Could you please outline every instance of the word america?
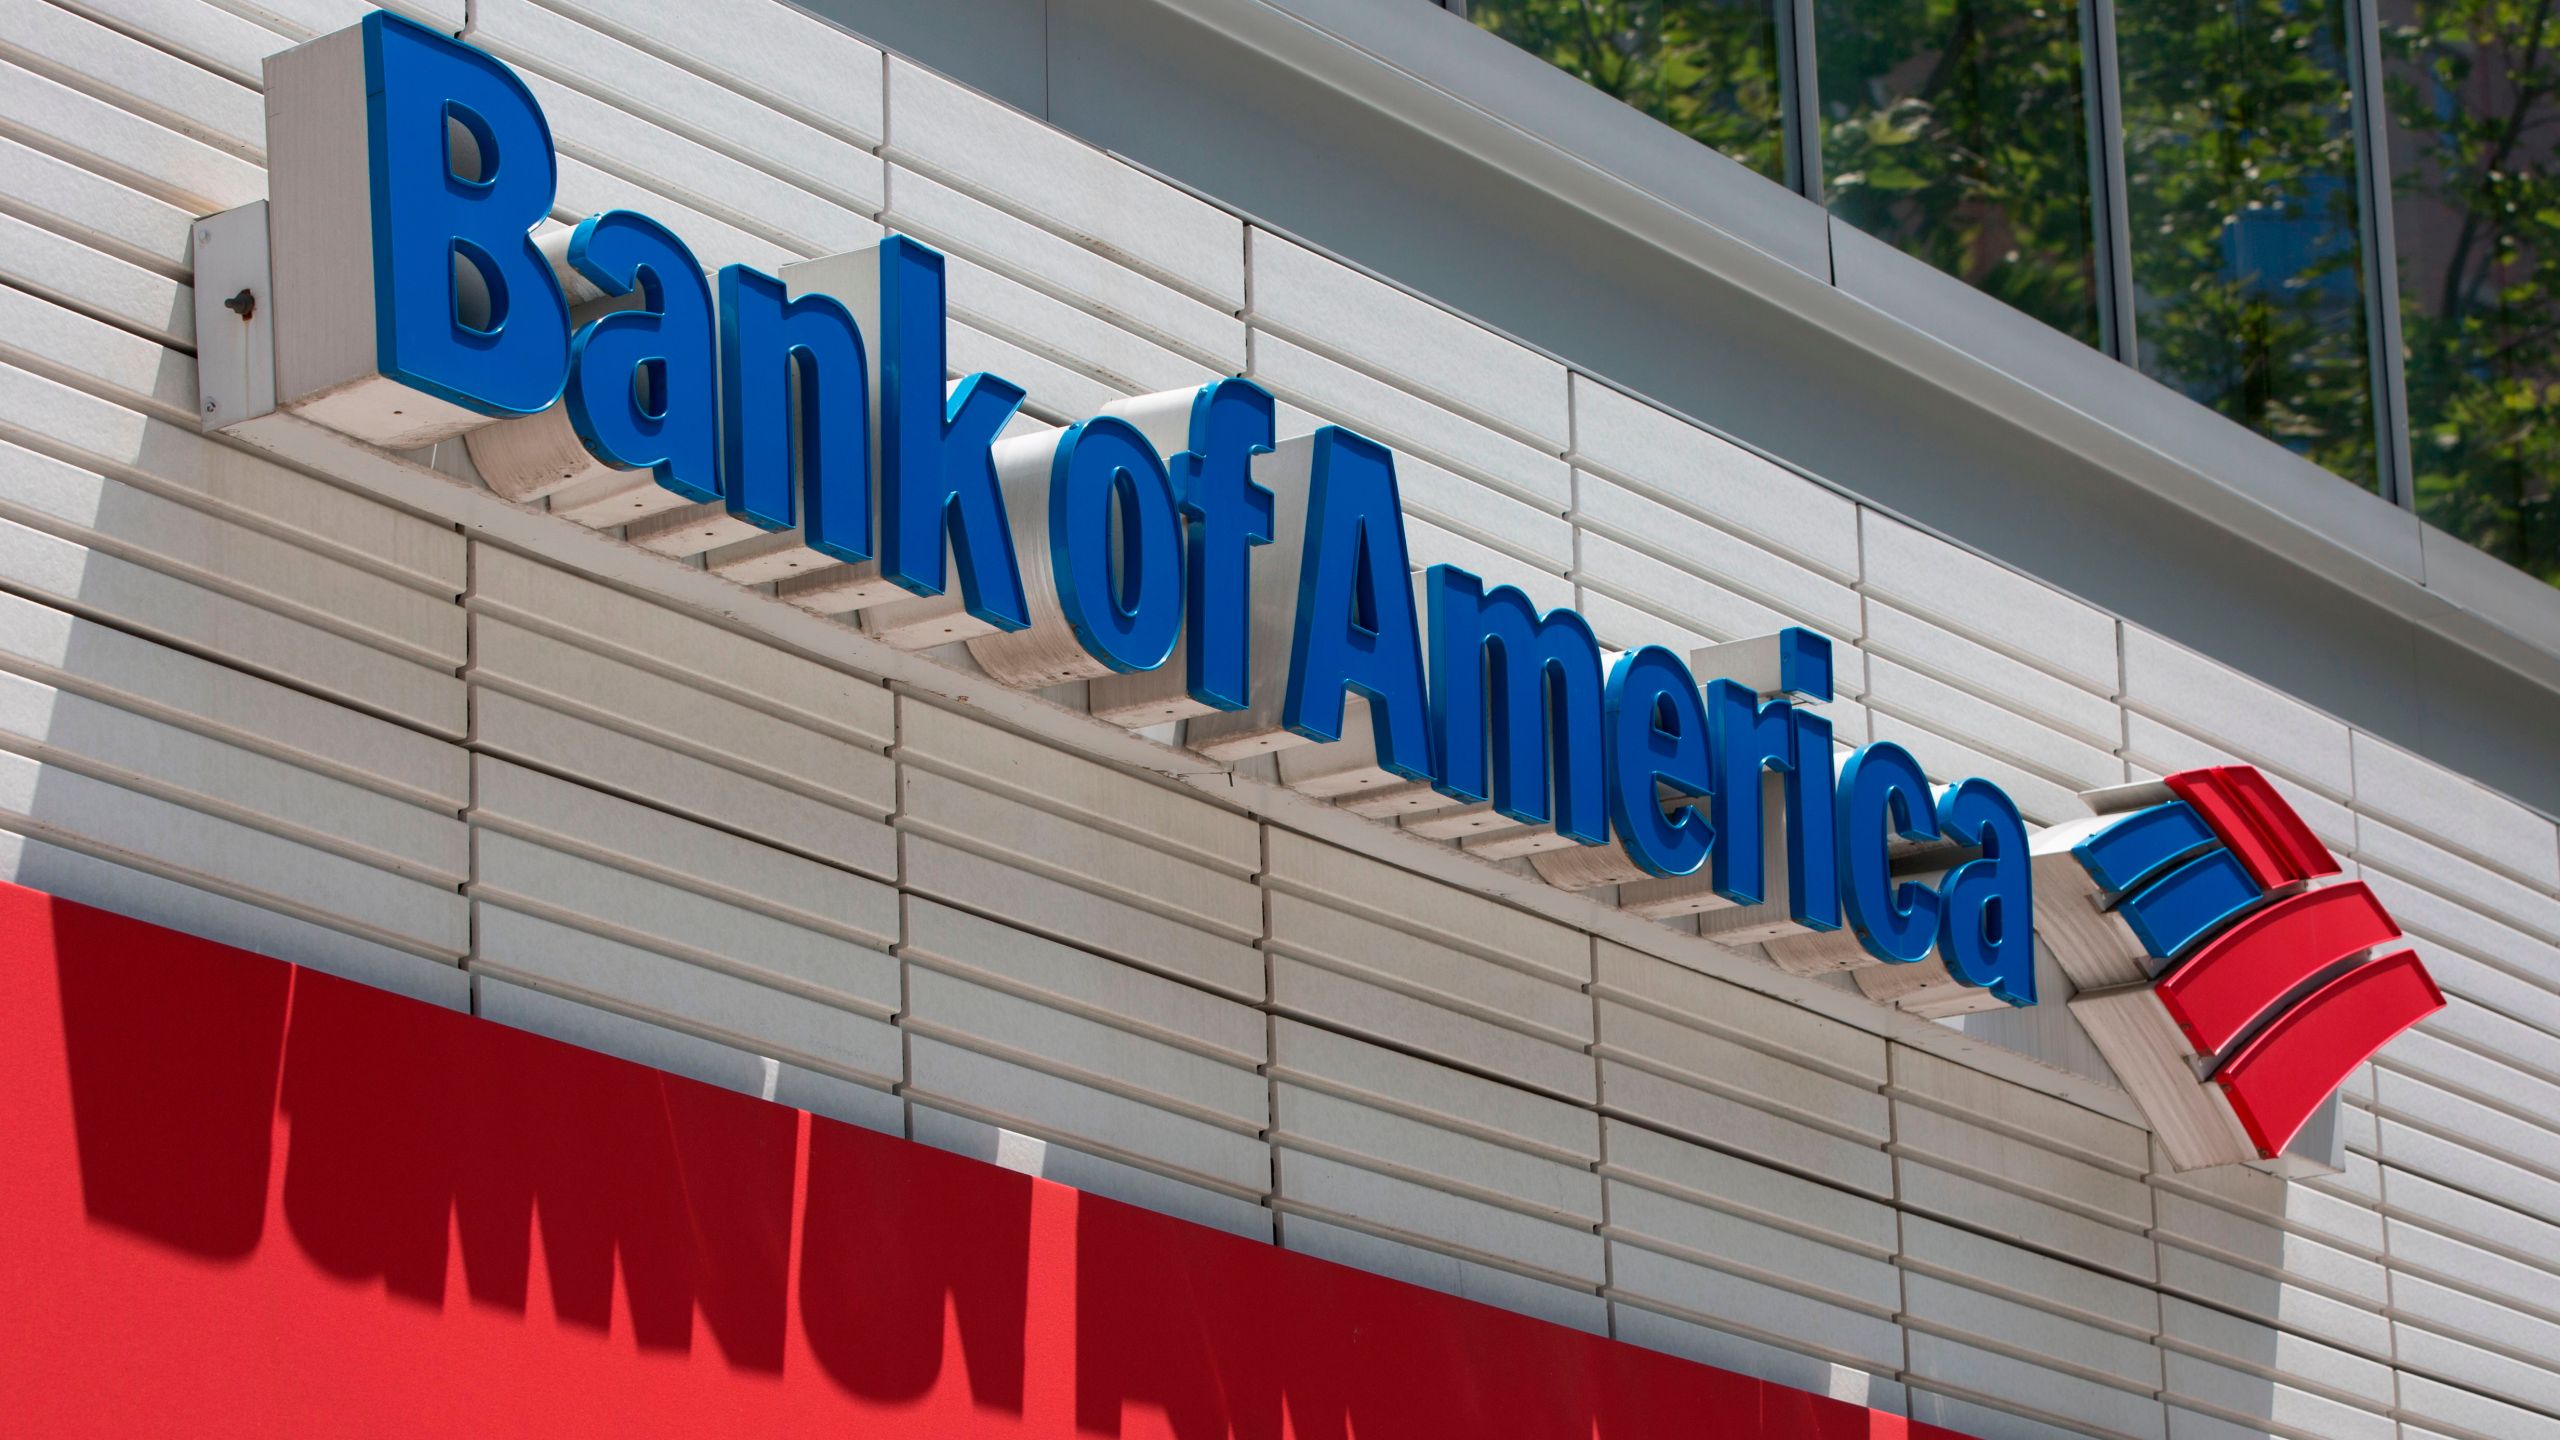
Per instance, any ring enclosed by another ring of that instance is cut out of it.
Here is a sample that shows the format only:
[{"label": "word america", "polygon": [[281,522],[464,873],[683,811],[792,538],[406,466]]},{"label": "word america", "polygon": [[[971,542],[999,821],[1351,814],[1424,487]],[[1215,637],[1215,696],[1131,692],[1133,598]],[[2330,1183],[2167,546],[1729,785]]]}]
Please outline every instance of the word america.
[{"label": "word america", "polygon": [[[349,278],[327,325],[338,352],[371,345],[321,385],[294,381],[279,328],[280,390],[305,415],[379,443],[412,445],[560,407],[589,458],[751,533],[788,534],[821,560],[868,566],[903,595],[956,597],[981,634],[1016,635],[1051,617],[1096,674],[1157,672],[1178,654],[1188,713],[1213,717],[1279,701],[1278,728],[1309,742],[1341,741],[1352,696],[1365,703],[1377,768],[1586,846],[1616,845],[1642,875],[1698,875],[1735,905],[1762,905],[1772,860],[1782,860],[1788,915],[1805,932],[1847,931],[1874,960],[1905,965],[1937,955],[1954,979],[2018,1006],[2035,1003],[2029,837],[2010,797],[1981,778],[1935,789],[1903,747],[1872,743],[1836,764],[1830,722],[1794,702],[1831,700],[1831,642],[1807,630],[1784,631],[1775,681],[1699,680],[1672,650],[1648,644],[1608,660],[1584,617],[1446,564],[1411,577],[1393,454],[1340,425],[1281,443],[1271,394],[1241,378],[1125,404],[1043,437],[1045,540],[1019,554],[1000,461],[1026,392],[987,372],[947,385],[943,256],[896,235],[854,264],[826,261],[826,292],[735,264],[708,280],[689,247],[660,222],[624,209],[585,217],[556,265],[534,238],[555,205],[558,163],[544,111],[511,69],[481,51],[392,15],[378,13],[321,43],[348,122],[302,151],[342,157],[317,180],[279,170],[278,187],[329,184],[370,223],[275,243],[280,270],[295,243],[328,252],[297,263]],[[1931,875],[1898,871],[1894,851],[1926,846],[1962,862]],[[1285,670],[1256,671],[1256,615],[1288,652]],[[1295,566],[1291,593],[1266,583]],[[1274,489],[1290,473],[1290,514]]]}]

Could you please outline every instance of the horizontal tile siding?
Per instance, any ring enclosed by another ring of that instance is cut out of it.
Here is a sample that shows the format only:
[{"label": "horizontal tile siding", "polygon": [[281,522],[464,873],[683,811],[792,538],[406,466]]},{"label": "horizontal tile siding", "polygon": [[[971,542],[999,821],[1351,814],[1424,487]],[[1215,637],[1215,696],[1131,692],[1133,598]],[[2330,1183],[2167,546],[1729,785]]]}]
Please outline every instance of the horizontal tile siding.
[{"label": "horizontal tile siding", "polygon": [[[197,433],[189,221],[263,195],[260,61],[364,13],[358,0],[12,0],[0,46],[0,876],[1349,1264],[1989,1436],[2560,1437],[2560,840],[2549,820],[2194,656],[779,5],[749,4],[712,32],[675,0],[481,0],[477,35],[536,85],[563,145],[561,219],[613,204],[658,214],[715,262],[776,265],[906,230],[952,255],[953,363],[1012,374],[1053,421],[1129,394],[1243,372],[1279,393],[1290,433],[1338,420],[1396,444],[1416,552],[1584,609],[1609,644],[1697,644],[1810,623],[1839,641],[1842,738],[1899,740],[1939,778],[1994,777],[2040,822],[2079,814],[2078,790],[2234,758],[2260,765],[2399,916],[2453,1002],[2350,1086],[2348,1171],[2320,1182],[2164,1174],[2140,1129],[1917,1046],[1881,1012],[1809,1008],[1664,957],[1710,953],[1691,935],[1640,949],[1387,859],[1424,843],[1383,834],[1363,854],[911,693]],[[2048,1005],[2028,1042],[2089,1074]],[[395,7],[458,29],[460,0]],[[2015,1016],[1963,1024],[2016,1039]]]}]

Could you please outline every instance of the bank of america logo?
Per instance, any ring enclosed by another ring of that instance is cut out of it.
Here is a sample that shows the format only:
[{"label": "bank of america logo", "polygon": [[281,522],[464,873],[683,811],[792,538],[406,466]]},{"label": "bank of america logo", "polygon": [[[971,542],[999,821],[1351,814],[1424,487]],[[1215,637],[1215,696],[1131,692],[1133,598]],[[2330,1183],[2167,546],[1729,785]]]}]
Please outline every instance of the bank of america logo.
[{"label": "bank of america logo", "polygon": [[2070,1008],[2148,1115],[2178,1169],[2278,1157],[2353,1071],[2403,1030],[2443,1006],[2442,994],[2364,882],[2341,878],[2340,864],[2269,782],[2252,767],[2226,766],[2180,772],[2155,783],[2090,793],[2095,819],[2048,831],[2036,841],[2038,938],[2079,990]]}]

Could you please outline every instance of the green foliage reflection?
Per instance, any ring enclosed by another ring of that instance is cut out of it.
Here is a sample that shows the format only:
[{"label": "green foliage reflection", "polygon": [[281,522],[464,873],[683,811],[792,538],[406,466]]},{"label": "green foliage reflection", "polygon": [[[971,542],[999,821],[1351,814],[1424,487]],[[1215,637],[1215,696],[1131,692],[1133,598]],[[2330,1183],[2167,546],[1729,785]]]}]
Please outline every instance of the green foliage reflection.
[{"label": "green foliage reflection", "polygon": [[2076,4],[2016,0],[1818,0],[1816,25],[1826,189],[1830,208],[1841,217],[2053,326],[2093,344],[2099,339],[2080,18]]},{"label": "green foliage reflection", "polygon": [[2139,351],[2145,371],[2359,484],[2377,484],[2369,350],[2362,286],[2357,160],[2342,19],[2333,0],[2121,0],[2117,10]]},{"label": "green foliage reflection", "polygon": [[2385,90],[2391,119],[2402,322],[2417,499],[2425,518],[2552,583],[2560,583],[2560,504],[2552,480],[2560,467],[2560,183],[2560,21],[2552,0],[2401,0],[2384,8]]},{"label": "green foliage reflection", "polygon": [[1774,9],[1768,0],[1472,0],[1467,17],[1601,90],[1772,179],[1786,182],[1780,49]]}]

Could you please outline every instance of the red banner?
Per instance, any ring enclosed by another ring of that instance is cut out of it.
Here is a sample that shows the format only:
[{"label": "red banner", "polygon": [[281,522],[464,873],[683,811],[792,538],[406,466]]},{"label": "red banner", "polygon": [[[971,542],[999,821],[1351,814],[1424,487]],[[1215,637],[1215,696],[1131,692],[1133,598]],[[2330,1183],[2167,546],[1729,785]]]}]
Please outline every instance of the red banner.
[{"label": "red banner", "polygon": [[0,885],[0,1413],[17,1435],[661,1435],[1350,1437],[1930,1437],[1949,1432],[1612,1342],[1248,1241],[35,893]]}]

